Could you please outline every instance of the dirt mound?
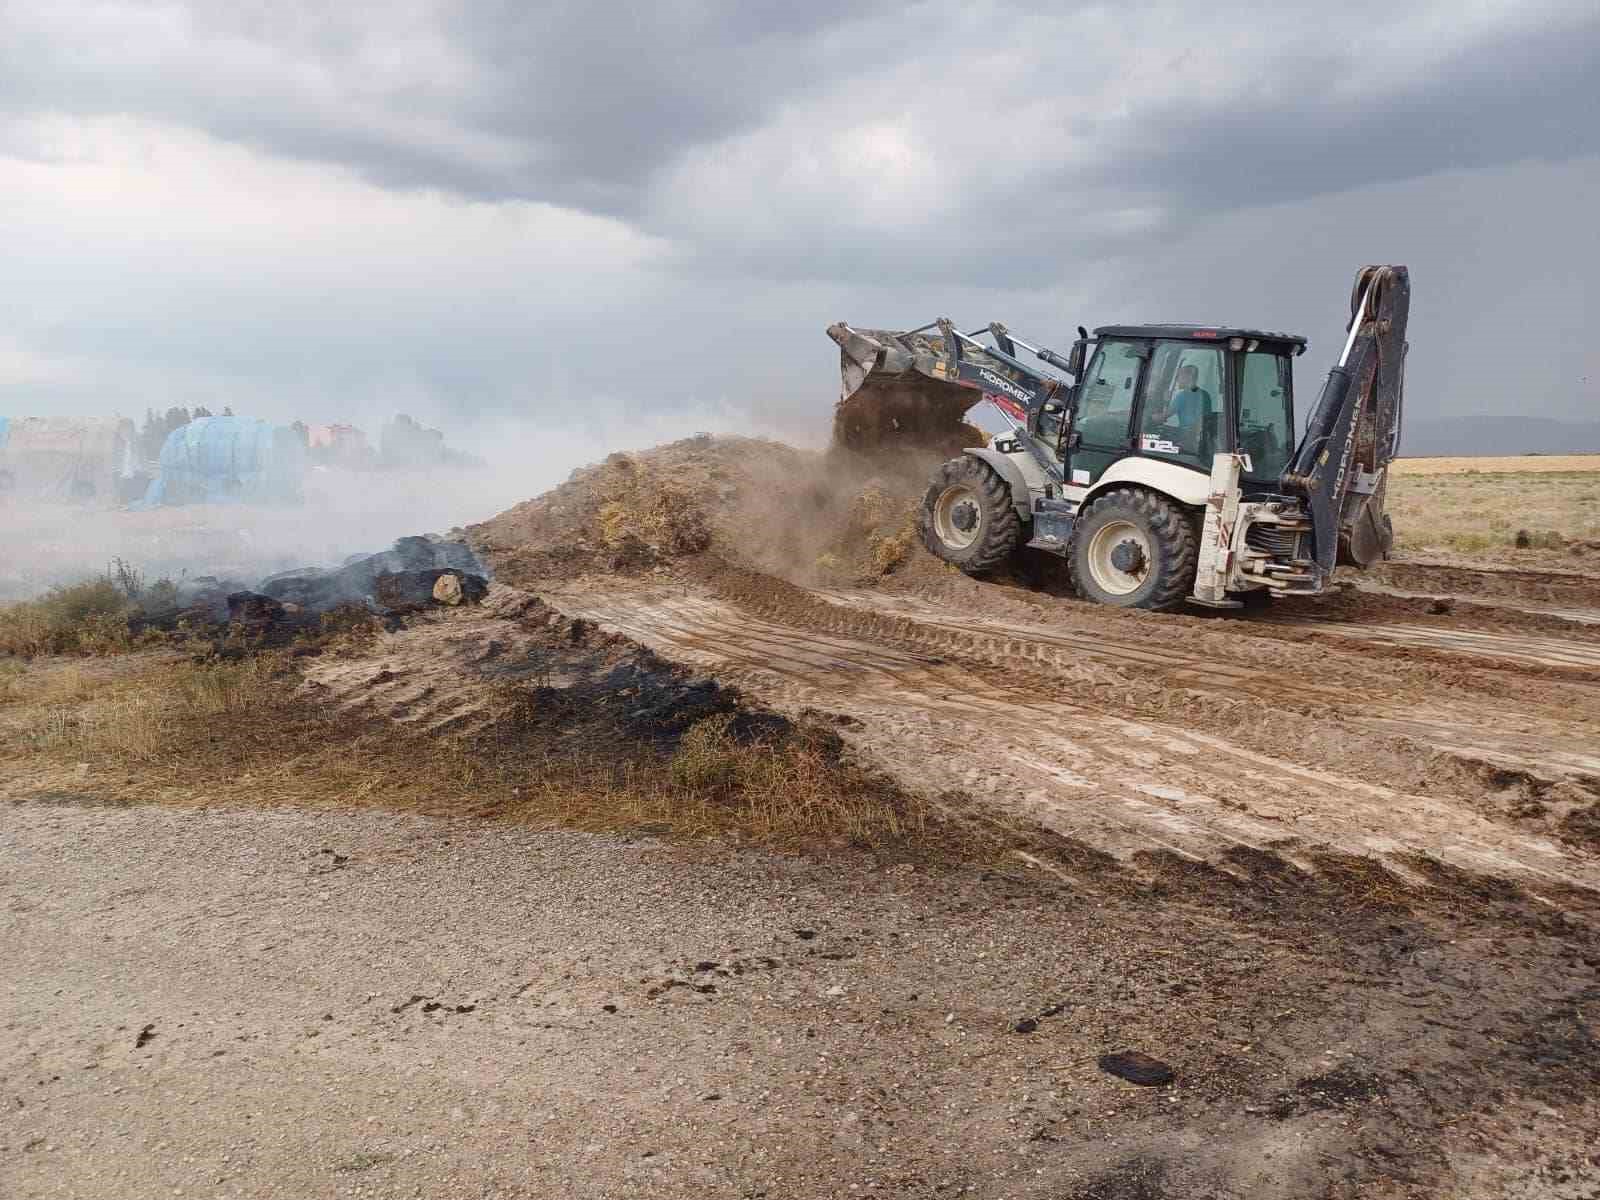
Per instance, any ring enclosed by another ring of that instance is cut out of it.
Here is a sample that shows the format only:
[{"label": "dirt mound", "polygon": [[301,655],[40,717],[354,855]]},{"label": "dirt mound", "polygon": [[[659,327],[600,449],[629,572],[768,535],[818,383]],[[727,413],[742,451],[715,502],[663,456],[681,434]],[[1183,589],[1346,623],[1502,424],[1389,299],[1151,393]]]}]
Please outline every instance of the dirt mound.
[{"label": "dirt mound", "polygon": [[[468,530],[469,541],[505,582],[532,588],[587,572],[629,575],[667,571],[673,561],[708,549],[798,582],[832,584],[871,580],[919,564],[914,515],[930,471],[953,447],[894,444],[867,455],[840,449],[816,453],[761,439],[701,435],[635,454],[613,454],[601,463],[578,470],[562,485]],[[967,427],[953,442],[975,442],[982,437]]]}]

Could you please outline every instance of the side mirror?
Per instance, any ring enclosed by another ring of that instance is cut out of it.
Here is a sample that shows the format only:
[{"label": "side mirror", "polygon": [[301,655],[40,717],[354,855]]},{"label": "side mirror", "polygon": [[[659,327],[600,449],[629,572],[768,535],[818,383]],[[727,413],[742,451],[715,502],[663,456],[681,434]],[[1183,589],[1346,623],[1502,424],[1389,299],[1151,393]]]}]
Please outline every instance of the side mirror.
[{"label": "side mirror", "polygon": [[1068,361],[1067,372],[1076,378],[1082,375],[1085,363],[1087,343],[1085,339],[1078,339],[1073,344]]}]

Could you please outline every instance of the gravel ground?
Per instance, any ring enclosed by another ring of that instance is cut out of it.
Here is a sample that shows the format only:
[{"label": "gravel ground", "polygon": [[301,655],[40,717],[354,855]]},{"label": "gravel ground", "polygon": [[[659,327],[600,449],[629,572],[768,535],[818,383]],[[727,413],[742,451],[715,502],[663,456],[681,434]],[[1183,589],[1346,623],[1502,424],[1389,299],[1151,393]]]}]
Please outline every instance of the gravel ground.
[{"label": "gravel ground", "polygon": [[[1351,910],[1328,922],[1326,898],[1293,903],[1152,894],[979,872],[916,871],[373,813],[102,808],[60,801],[0,808],[0,1196],[1004,1196],[1118,1200],[1175,1196],[1466,1195],[1597,1196],[1593,935],[1584,929]],[[1098,1070],[1097,1055],[1129,1048],[1173,1064],[1175,1084],[1140,1088]]]}]

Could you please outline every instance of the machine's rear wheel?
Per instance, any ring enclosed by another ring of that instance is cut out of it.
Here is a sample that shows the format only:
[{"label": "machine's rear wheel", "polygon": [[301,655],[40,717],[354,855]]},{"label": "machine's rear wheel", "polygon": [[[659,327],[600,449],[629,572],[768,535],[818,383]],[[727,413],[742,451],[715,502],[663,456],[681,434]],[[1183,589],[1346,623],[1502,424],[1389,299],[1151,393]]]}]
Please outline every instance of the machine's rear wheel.
[{"label": "machine's rear wheel", "polygon": [[1159,494],[1141,489],[1120,489],[1103,494],[1078,513],[1067,558],[1073,584],[1079,596],[1105,605],[1151,609],[1169,609],[1179,606],[1193,590],[1198,548],[1194,522],[1182,508]]},{"label": "machine's rear wheel", "polygon": [[1007,484],[989,464],[967,454],[946,462],[936,471],[923,500],[919,521],[923,542],[932,554],[972,575],[991,570],[1012,554],[1020,540],[1021,524]]}]

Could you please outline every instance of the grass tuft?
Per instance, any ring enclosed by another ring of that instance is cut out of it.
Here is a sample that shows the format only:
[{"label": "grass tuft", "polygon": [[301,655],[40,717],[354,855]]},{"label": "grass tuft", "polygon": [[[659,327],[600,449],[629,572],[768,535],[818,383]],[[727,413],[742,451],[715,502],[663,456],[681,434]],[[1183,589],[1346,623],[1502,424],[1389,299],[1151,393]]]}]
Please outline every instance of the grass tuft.
[{"label": "grass tuft", "polygon": [[27,659],[49,654],[113,654],[132,646],[128,620],[134,605],[110,577],[102,577],[77,584],[58,586],[39,599],[0,608],[0,652]]},{"label": "grass tuft", "polygon": [[61,755],[79,760],[109,759],[128,764],[148,764],[183,755],[196,745],[218,740],[209,725],[250,719],[255,712],[270,710],[278,698],[274,685],[284,671],[276,657],[262,656],[231,662],[167,662],[109,680],[90,678],[82,671],[41,672],[41,687],[31,695],[33,713],[21,722],[22,739],[33,752]]},{"label": "grass tuft", "polygon": [[658,472],[642,469],[624,456],[612,456],[622,461],[608,461],[609,479],[604,496],[596,511],[594,531],[601,544],[611,549],[620,549],[632,537],[661,554],[672,556],[695,554],[707,548],[711,540],[710,523],[703,504],[705,498]]},{"label": "grass tuft", "polygon": [[39,598],[0,608],[0,654],[26,659],[49,655],[110,656],[162,640],[154,631],[134,632],[133,619],[153,613],[169,612],[177,608],[178,590],[169,578],[148,583],[143,573],[120,558],[115,558],[102,575],[75,584],[58,585]]}]

